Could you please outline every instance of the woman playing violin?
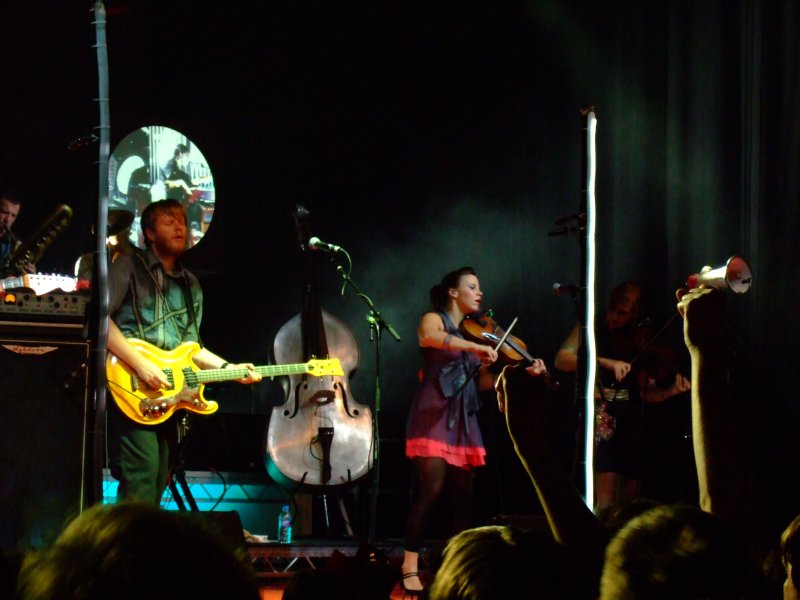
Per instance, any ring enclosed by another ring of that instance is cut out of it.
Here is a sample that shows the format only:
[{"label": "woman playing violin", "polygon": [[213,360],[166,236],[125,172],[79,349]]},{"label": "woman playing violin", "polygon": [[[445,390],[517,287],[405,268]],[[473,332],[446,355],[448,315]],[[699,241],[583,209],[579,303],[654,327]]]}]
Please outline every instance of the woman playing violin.
[{"label": "woman playing violin", "polygon": [[[677,365],[670,364],[671,354],[657,351],[657,346],[648,347],[653,335],[645,322],[638,323],[642,294],[642,288],[635,282],[622,282],[612,290],[605,314],[597,319],[595,334],[597,339],[598,393],[598,415],[603,415],[597,422],[594,461],[596,500],[595,511],[605,511],[616,504],[633,500],[641,496],[646,466],[646,435],[643,408],[645,404],[659,402],[689,390],[691,386],[688,380],[677,371]],[[580,342],[580,326],[576,324],[556,355],[554,363],[559,370],[575,372],[578,365],[577,353]],[[666,383],[655,385],[665,379]]]},{"label": "woman playing violin", "polygon": [[493,347],[464,339],[459,329],[463,316],[479,311],[483,295],[476,272],[470,267],[463,267],[446,275],[430,290],[430,300],[435,309],[422,315],[418,329],[418,337],[423,359],[422,381],[413,401],[407,425],[406,454],[414,463],[418,485],[407,517],[402,586],[407,593],[423,589],[418,574],[419,552],[436,503],[447,485],[451,500],[452,534],[472,526],[473,467],[485,465],[485,451],[476,413],[480,406],[479,391],[493,387],[493,376],[486,368],[497,360],[498,355]]}]

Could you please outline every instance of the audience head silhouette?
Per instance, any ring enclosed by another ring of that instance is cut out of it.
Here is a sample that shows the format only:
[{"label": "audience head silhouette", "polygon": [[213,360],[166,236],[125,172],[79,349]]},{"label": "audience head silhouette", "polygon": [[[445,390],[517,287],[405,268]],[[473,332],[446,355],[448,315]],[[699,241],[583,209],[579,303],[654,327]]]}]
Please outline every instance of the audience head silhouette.
[{"label": "audience head silhouette", "polygon": [[786,573],[786,577],[783,587],[783,594],[784,600],[800,600],[800,514],[786,527],[781,536],[781,552],[782,562]]},{"label": "audience head silhouette", "polygon": [[226,598],[232,600],[258,600],[260,596],[256,573],[228,540],[188,513],[165,511],[138,502],[125,502],[110,506],[96,505],[74,519],[50,547],[27,557],[19,575],[18,596],[21,600],[51,600],[60,599],[103,600]]},{"label": "audience head silhouette", "polygon": [[429,593],[429,600],[489,600],[528,597],[543,600],[594,598],[592,587],[562,546],[549,536],[533,531],[526,531],[510,526],[486,526],[466,530],[454,536],[448,541],[443,553],[441,565],[437,571]]},{"label": "audience head silhouette", "polygon": [[601,600],[685,600],[701,598],[705,600],[725,600],[753,598],[758,588],[757,570],[750,560],[746,548],[732,527],[717,517],[694,507],[681,505],[665,505],[653,508],[630,520],[611,541],[608,547],[601,582]]},{"label": "audience head silhouette", "polygon": [[331,598],[335,599],[340,597],[337,580],[331,573],[326,570],[318,569],[302,569],[294,572],[288,580],[281,596],[282,600],[313,600],[325,598]]},{"label": "audience head silhouette", "polygon": [[626,524],[636,517],[655,507],[664,503],[653,498],[641,497],[616,503],[604,509],[598,511],[598,517],[606,530],[609,539],[613,538]]}]

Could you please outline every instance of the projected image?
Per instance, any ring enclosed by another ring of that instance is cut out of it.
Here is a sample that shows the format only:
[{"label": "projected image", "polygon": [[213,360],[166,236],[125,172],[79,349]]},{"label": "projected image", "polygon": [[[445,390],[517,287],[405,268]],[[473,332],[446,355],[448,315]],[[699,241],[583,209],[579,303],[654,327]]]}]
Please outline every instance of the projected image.
[{"label": "projected image", "polygon": [[208,230],[212,220],[215,206],[215,190],[213,176],[206,160],[199,148],[186,136],[178,131],[162,126],[147,126],[136,130],[124,137],[112,153],[109,164],[109,210],[119,210],[128,211],[134,215],[133,224],[130,230],[131,243],[141,248],[145,247],[143,235],[139,226],[139,220],[142,212],[149,203],[165,199],[175,199],[181,203],[186,213],[189,232],[187,243],[191,247],[200,242]]}]

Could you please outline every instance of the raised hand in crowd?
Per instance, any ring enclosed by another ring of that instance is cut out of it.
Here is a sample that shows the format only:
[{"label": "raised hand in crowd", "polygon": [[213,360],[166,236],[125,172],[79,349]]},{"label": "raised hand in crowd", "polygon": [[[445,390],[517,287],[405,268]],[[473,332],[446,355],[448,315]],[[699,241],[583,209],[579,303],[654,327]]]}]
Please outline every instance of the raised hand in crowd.
[{"label": "raised hand in crowd", "polygon": [[548,406],[552,391],[540,374],[544,372],[544,364],[535,364],[526,369],[520,366],[504,368],[497,381],[496,386],[499,410],[505,414],[507,427],[516,452],[533,483],[554,537],[585,567],[587,574],[596,575],[601,568],[606,538],[603,526],[584,502],[568,475],[560,465],[549,444],[549,429]]},{"label": "raised hand in crowd", "polygon": [[692,434],[699,489],[699,501],[701,509],[722,518],[735,527],[747,542],[753,556],[759,556],[752,502],[752,487],[747,458],[745,454],[735,408],[730,392],[726,351],[725,316],[726,297],[723,292],[712,288],[699,287],[689,291],[679,290],[675,293],[679,300],[677,308],[684,319],[684,340],[691,356],[692,372]]}]

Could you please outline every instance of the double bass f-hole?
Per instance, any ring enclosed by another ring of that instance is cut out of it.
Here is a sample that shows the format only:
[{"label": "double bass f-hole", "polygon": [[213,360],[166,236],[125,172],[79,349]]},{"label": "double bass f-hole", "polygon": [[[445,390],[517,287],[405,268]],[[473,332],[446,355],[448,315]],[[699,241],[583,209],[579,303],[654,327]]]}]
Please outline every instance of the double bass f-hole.
[{"label": "double bass f-hole", "polygon": [[351,410],[350,403],[348,397],[347,389],[339,382],[334,382],[334,388],[340,391],[342,398],[343,407],[347,415],[352,418],[356,418],[360,416],[360,412],[357,407]]}]

